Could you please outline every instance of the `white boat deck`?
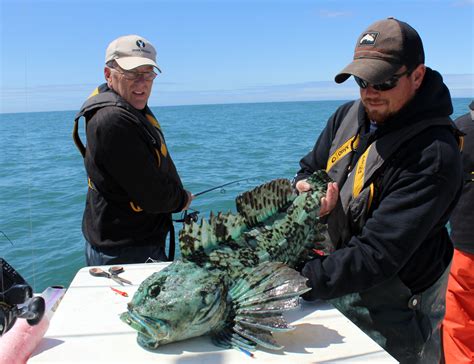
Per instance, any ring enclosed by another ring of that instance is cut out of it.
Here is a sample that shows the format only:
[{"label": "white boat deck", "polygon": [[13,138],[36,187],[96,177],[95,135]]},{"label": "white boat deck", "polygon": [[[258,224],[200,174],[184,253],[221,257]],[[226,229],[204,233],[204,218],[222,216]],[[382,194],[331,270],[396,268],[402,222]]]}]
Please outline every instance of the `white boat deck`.
[{"label": "white boat deck", "polygon": [[[295,328],[292,332],[275,333],[274,338],[285,347],[282,351],[256,350],[253,358],[235,349],[224,349],[214,346],[209,337],[205,336],[166,345],[154,351],[145,350],[136,343],[137,332],[119,319],[119,314],[126,311],[126,305],[141,282],[152,273],[161,269],[170,263],[144,264],[124,265],[126,271],[120,275],[132,281],[134,285],[121,286],[110,279],[90,276],[87,267],[78,271],[52,319],[48,331],[28,363],[161,363],[165,364],[172,363],[231,363],[240,364],[248,360],[252,363],[338,363],[342,362],[359,363],[393,363],[397,362],[377,344],[332,306],[326,303],[303,303],[301,308],[285,315]],[[130,294],[128,298],[112,292],[110,285]]]}]

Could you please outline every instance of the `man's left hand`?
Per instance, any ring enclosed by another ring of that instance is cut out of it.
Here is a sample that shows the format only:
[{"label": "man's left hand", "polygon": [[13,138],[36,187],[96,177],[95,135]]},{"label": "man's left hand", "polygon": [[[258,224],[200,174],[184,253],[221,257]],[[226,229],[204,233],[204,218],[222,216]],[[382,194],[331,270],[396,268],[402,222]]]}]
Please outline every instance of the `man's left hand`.
[{"label": "man's left hand", "polygon": [[321,198],[320,214],[320,218],[330,213],[334,208],[335,207],[338,200],[339,194],[339,190],[338,186],[336,182],[330,182],[328,185],[326,195],[325,197]]}]

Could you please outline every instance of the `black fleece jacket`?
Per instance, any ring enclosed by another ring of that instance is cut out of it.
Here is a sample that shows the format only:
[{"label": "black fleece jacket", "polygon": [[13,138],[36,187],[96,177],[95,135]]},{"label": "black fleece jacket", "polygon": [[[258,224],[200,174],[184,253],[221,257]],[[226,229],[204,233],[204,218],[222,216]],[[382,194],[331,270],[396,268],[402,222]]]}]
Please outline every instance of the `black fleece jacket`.
[{"label": "black fleece jacket", "polygon": [[[420,133],[402,146],[384,169],[368,219],[362,230],[346,242],[346,246],[327,256],[308,262],[301,272],[308,278],[313,289],[308,296],[312,298],[328,299],[368,289],[398,274],[401,280],[415,293],[421,292],[435,282],[448,266],[452,256],[453,248],[445,226],[452,210],[460,195],[462,178],[460,153],[454,131],[448,127],[433,126]],[[453,112],[450,95],[439,74],[428,67],[423,84],[413,99],[401,110],[369,137],[376,138],[399,128],[408,127],[412,123],[436,117],[448,117]],[[330,147],[338,127],[353,102],[340,107],[331,117],[312,151],[300,161],[301,168],[295,178],[295,182],[309,176],[313,171],[326,168]],[[358,120],[363,134],[368,128],[368,122],[363,106],[359,110]],[[355,155],[361,155],[362,150]]]},{"label": "black fleece jacket", "polygon": [[103,106],[98,102],[98,107],[94,108],[94,99],[88,102],[88,107],[93,109],[86,114],[87,147],[84,161],[87,174],[94,186],[88,190],[83,220],[83,232],[85,237],[92,245],[105,248],[145,245],[165,244],[165,239],[170,227],[171,213],[179,211],[184,207],[187,201],[187,194],[183,187],[179,176],[169,153],[158,158],[157,150],[150,140],[160,140],[158,133],[141,112],[133,108],[118,95],[106,88],[104,92],[116,100],[116,106]]}]

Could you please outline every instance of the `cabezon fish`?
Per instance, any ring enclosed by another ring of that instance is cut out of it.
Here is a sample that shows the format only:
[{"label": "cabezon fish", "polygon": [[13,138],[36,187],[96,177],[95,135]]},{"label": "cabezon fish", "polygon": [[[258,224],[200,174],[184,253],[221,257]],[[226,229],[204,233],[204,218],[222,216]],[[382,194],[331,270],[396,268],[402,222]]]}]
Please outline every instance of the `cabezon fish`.
[{"label": "cabezon fish", "polygon": [[192,222],[184,226],[179,237],[182,259],[174,262],[162,270],[151,275],[142,282],[128,306],[128,311],[121,315],[122,320],[138,331],[138,343],[147,349],[154,349],[165,344],[203,335],[210,334],[215,344],[226,347],[238,347],[252,350],[258,345],[271,349],[282,349],[270,334],[275,331],[287,331],[293,329],[284,319],[282,312],[299,306],[299,296],[311,289],[306,286],[306,279],[293,268],[311,258],[311,252],[317,242],[324,241],[324,226],[319,223],[319,203],[325,192],[329,179],[324,172],[317,172],[307,180],[312,187],[311,191],[296,196],[289,180],[283,179],[274,180],[242,194],[236,198],[237,214],[219,214],[197,224]]}]

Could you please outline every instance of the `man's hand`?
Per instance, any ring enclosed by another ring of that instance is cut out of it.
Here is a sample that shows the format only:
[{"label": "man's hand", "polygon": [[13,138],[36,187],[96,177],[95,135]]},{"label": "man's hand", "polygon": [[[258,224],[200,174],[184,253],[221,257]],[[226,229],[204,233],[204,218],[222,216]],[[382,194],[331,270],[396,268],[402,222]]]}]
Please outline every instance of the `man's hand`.
[{"label": "man's hand", "polygon": [[[320,217],[324,216],[328,214],[333,210],[336,205],[338,198],[339,193],[339,189],[336,182],[332,182],[328,184],[326,196],[321,199],[320,205]],[[301,180],[296,183],[295,187],[298,191],[300,193],[309,191],[311,188],[310,184],[305,180]]]},{"label": "man's hand", "polygon": [[304,180],[301,180],[296,183],[295,187],[298,191],[300,193],[309,191],[311,188],[310,184],[306,182],[305,178]]},{"label": "man's hand", "polygon": [[324,216],[330,213],[335,207],[338,200],[339,194],[339,190],[338,186],[336,182],[330,182],[328,185],[327,189],[326,196],[321,199],[320,213],[320,217]]},{"label": "man's hand", "polygon": [[186,204],[182,210],[183,211],[188,210],[191,203],[195,196],[189,191],[186,190],[187,196],[188,199]]}]

